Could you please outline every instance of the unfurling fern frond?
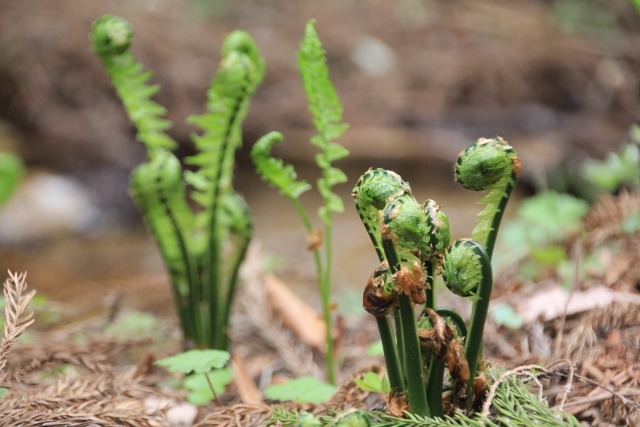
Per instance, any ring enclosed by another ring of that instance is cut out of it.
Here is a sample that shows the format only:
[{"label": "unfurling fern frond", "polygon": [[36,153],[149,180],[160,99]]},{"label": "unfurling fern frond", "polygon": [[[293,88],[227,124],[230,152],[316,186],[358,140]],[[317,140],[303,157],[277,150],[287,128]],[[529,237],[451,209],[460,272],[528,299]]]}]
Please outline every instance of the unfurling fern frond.
[{"label": "unfurling fern frond", "polygon": [[245,32],[235,31],[228,36],[223,49],[223,56],[216,75],[208,89],[207,114],[189,117],[189,121],[199,127],[204,132],[193,137],[198,153],[185,160],[198,168],[197,174],[211,182],[206,191],[196,190],[193,196],[194,200],[206,208],[210,208],[212,193],[228,190],[231,186],[235,153],[241,145],[241,126],[246,114],[250,98],[264,76],[264,65],[251,38]]},{"label": "unfurling fern frond", "polygon": [[[323,200],[323,204],[318,211],[323,227],[321,238],[316,238],[310,248],[313,252],[322,301],[324,322],[326,326],[327,362],[327,375],[330,383],[334,383],[333,348],[333,337],[330,307],[330,292],[332,249],[331,213],[344,211],[342,199],[331,190],[334,185],[348,181],[346,175],[339,169],[332,166],[333,162],[348,155],[348,151],[333,140],[342,134],[349,125],[342,123],[342,107],[330,80],[324,49],[314,28],[314,20],[307,22],[304,36],[298,51],[298,66],[317,134],[310,141],[321,150],[314,159],[323,173],[317,182],[317,188]],[[307,212],[298,199],[301,194],[312,187],[306,182],[298,179],[293,166],[271,156],[271,148],[282,141],[282,135],[277,132],[271,132],[260,139],[254,146],[251,154],[253,162],[262,178],[280,190],[280,192],[291,200],[307,231],[317,235]],[[319,247],[324,247],[324,258],[320,253]]]},{"label": "unfurling fern frond", "polygon": [[[134,198],[157,242],[171,278],[177,307],[187,344],[223,349],[229,347],[226,333],[230,307],[238,279],[238,272],[252,235],[251,220],[247,204],[232,188],[233,168],[236,152],[241,144],[241,126],[247,112],[249,99],[264,76],[264,64],[251,37],[243,31],[232,32],[226,39],[222,49],[223,57],[208,92],[207,113],[189,118],[202,132],[193,137],[198,152],[186,160],[196,168],[184,173],[177,158],[171,152],[177,145],[165,132],[171,125],[164,117],[166,109],[150,99],[159,89],[147,84],[150,75],[128,50],[132,40],[132,30],[124,19],[106,15],[94,23],[92,29],[94,50],[102,60],[131,119],[138,129],[137,136],[146,146],[151,161],[140,166],[132,173],[131,184]],[[191,184],[190,197],[200,208],[195,215],[187,203],[185,184]]]},{"label": "unfurling fern frond", "polygon": [[132,30],[128,22],[119,17],[107,15],[93,22],[91,35],[94,49],[111,77],[114,86],[131,120],[138,130],[137,137],[146,147],[152,159],[158,150],[173,150],[177,145],[175,141],[164,132],[172,126],[170,121],[165,118],[166,109],[151,99],[159,90],[159,85],[149,85],[148,82],[152,75],[151,71],[145,71],[143,66],[129,50],[133,35]]},{"label": "unfurling fern frond", "polygon": [[279,190],[281,194],[291,199],[296,199],[303,193],[311,188],[310,184],[303,180],[298,180],[295,170],[293,165],[286,164],[280,159],[272,157],[271,150],[274,145],[282,142],[283,138],[282,134],[278,132],[270,132],[259,139],[253,146],[251,152],[251,156],[255,166],[262,179],[268,182]]},{"label": "unfurling fern frond", "polygon": [[130,183],[133,197],[142,213],[146,224],[156,240],[162,257],[171,279],[176,304],[182,327],[187,339],[195,339],[193,322],[189,318],[189,308],[194,297],[192,288],[194,280],[195,262],[191,240],[192,214],[186,203],[180,163],[174,155],[167,151],[161,151],[150,161],[139,166],[132,172]]},{"label": "unfurling fern frond", "polygon": [[316,156],[316,162],[322,170],[322,177],[318,179],[318,190],[324,200],[324,205],[320,209],[319,214],[325,221],[329,221],[330,212],[342,212],[344,208],[342,199],[330,190],[334,185],[348,181],[346,176],[341,170],[331,166],[332,162],[345,157],[350,153],[343,146],[332,141],[344,133],[348,127],[347,123],[342,123],[342,107],[329,76],[325,51],[314,28],[315,21],[311,20],[306,25],[305,34],[298,53],[298,66],[312,116],[313,123],[318,133],[310,141],[322,150]]},{"label": "unfurling fern frond", "polygon": [[478,215],[478,223],[472,232],[472,239],[483,244],[487,253],[491,257],[501,219],[521,168],[520,160],[511,146],[503,138],[497,137],[492,139],[481,138],[461,153],[455,165],[455,179],[464,187],[473,191],[489,191],[489,193],[478,202],[485,208]]}]

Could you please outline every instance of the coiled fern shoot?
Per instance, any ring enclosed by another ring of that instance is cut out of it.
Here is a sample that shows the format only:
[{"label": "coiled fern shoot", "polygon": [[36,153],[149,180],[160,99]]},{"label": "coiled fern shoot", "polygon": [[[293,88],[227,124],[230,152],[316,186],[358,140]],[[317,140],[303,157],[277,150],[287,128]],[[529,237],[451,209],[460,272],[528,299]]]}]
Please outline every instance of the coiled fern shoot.
[{"label": "coiled fern shoot", "polygon": [[[138,130],[137,137],[146,147],[150,159],[135,169],[131,176],[132,195],[157,243],[171,279],[177,310],[187,346],[227,349],[228,345],[227,329],[231,304],[238,279],[238,273],[252,234],[251,220],[247,205],[232,185],[235,154],[242,142],[241,124],[246,116],[249,100],[264,76],[264,63],[253,40],[246,32],[232,31],[223,44],[221,61],[208,91],[206,112],[188,119],[202,131],[192,137],[198,153],[186,159],[195,170],[183,171],[179,161],[172,152],[178,145],[166,132],[172,124],[165,118],[166,109],[151,99],[159,90],[158,86],[148,84],[151,73],[145,70],[129,50],[133,35],[130,25],[123,18],[107,15],[93,22],[91,34],[93,48],[105,67],[130,118]],[[189,204],[188,197],[195,203]]]}]

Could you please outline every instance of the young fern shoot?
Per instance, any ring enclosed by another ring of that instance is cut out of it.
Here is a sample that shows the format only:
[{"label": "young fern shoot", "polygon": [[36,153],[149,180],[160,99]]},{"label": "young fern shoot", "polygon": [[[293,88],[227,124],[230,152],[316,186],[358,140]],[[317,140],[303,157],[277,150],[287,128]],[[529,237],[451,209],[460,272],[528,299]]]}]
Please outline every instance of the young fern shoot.
[{"label": "young fern shoot", "polygon": [[502,216],[514,187],[521,168],[520,160],[511,146],[503,138],[498,137],[490,139],[481,138],[461,153],[455,165],[455,178],[464,188],[474,191],[490,191],[487,195],[477,203],[486,206],[478,215],[478,223],[472,232],[471,238],[483,245],[490,259],[491,258]]},{"label": "young fern shoot", "polygon": [[[146,223],[157,242],[172,283],[177,310],[187,346],[228,349],[228,338],[226,332],[232,300],[238,279],[238,272],[252,234],[250,215],[246,203],[232,188],[234,156],[241,143],[241,125],[246,115],[249,99],[264,76],[264,64],[251,37],[242,31],[232,32],[225,40],[222,51],[222,59],[208,92],[207,113],[188,119],[203,132],[193,137],[198,152],[186,160],[196,167],[194,171],[183,172],[179,160],[170,152],[178,146],[165,132],[172,125],[164,117],[166,110],[150,98],[158,92],[158,86],[147,84],[152,73],[143,71],[143,67],[129,50],[132,39],[132,29],[123,18],[107,15],[94,22],[91,33],[94,49],[108,72],[130,118],[138,130],[137,137],[146,147],[150,160],[134,170],[131,179],[133,197],[143,214]],[[194,212],[187,201],[188,195],[199,209]],[[187,184],[193,189],[187,194]]]},{"label": "young fern shoot", "polygon": [[[332,267],[332,213],[344,212],[343,200],[331,190],[333,186],[347,181],[346,175],[331,163],[348,156],[348,151],[334,140],[345,132],[348,125],[342,122],[342,107],[329,76],[325,52],[315,29],[315,23],[312,19],[306,25],[304,37],[298,52],[298,66],[313,122],[317,133],[310,142],[321,150],[314,158],[322,173],[317,182],[317,189],[323,200],[323,204],[319,209],[318,213],[323,225],[323,242],[324,252],[322,256],[318,247],[313,247],[314,257],[322,303],[323,318],[326,326],[327,374],[330,383],[335,383],[333,330],[330,303]],[[251,154],[255,165],[262,178],[278,188],[280,192],[292,201],[308,232],[313,231],[313,224],[297,197],[312,187],[304,181],[299,181],[293,167],[271,157],[270,151],[273,145],[282,141],[282,135],[273,131],[261,138],[254,146]]]},{"label": "young fern shoot", "polygon": [[[477,374],[482,353],[482,338],[492,290],[492,273],[490,256],[503,212],[520,169],[520,163],[514,150],[500,137],[492,139],[481,139],[462,152],[456,164],[456,179],[467,189],[491,191],[482,201],[486,206],[479,216],[479,223],[473,232],[473,239],[460,239],[450,245],[449,221],[433,199],[420,204],[414,198],[408,185],[395,173],[381,169],[370,169],[362,175],[353,191],[356,208],[381,262],[367,282],[363,296],[364,309],[376,317],[382,341],[391,385],[394,392],[407,399],[410,413],[414,415],[441,417],[445,412],[443,394],[444,369],[449,371],[454,406],[469,413],[477,402],[476,389],[482,390],[483,382]],[[472,298],[473,308],[469,328],[459,314],[450,309],[435,306],[434,278],[440,273],[449,288],[457,295]],[[415,319],[414,304],[425,305],[422,317]],[[391,331],[388,320],[391,314],[395,314],[396,334]]]}]

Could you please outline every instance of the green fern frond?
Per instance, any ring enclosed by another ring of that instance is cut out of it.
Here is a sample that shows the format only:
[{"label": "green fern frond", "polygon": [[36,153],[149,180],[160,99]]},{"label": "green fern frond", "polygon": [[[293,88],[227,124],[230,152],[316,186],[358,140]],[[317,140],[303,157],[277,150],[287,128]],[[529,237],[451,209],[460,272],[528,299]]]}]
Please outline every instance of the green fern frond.
[{"label": "green fern frond", "polygon": [[314,126],[318,133],[311,140],[312,144],[318,146],[322,151],[316,155],[316,162],[323,172],[317,183],[319,192],[325,201],[324,206],[320,208],[319,214],[325,221],[329,221],[330,212],[341,212],[345,209],[341,198],[331,191],[332,186],[348,181],[346,175],[340,170],[331,166],[332,162],[346,157],[349,153],[344,147],[332,141],[344,133],[348,127],[347,123],[342,123],[342,107],[329,76],[325,51],[320,41],[314,26],[316,21],[310,20],[306,25],[305,34],[298,53],[298,66],[301,76],[305,92],[307,96]]},{"label": "green fern frond", "polygon": [[506,184],[510,177],[507,177],[501,180],[489,189],[489,193],[483,197],[477,202],[484,208],[477,214],[477,224],[472,231],[471,239],[480,242],[486,242],[490,232],[493,230],[492,225],[492,221],[494,216],[503,197]]},{"label": "green fern frond", "polygon": [[108,15],[99,19],[93,23],[91,33],[94,50],[98,55],[112,79],[113,84],[121,100],[130,119],[135,125],[138,131],[136,138],[146,146],[150,158],[154,158],[158,150],[172,150],[177,146],[176,142],[164,132],[172,126],[170,121],[165,118],[166,112],[165,108],[151,99],[159,90],[159,85],[149,85],[148,82],[152,75],[151,71],[144,71],[143,65],[137,61],[134,55],[129,50],[132,37],[132,31],[128,23],[123,18]]},{"label": "green fern frond", "polygon": [[167,151],[160,151],[154,159],[137,167],[131,174],[131,184],[132,194],[143,215],[148,227],[154,236],[160,250],[161,255],[170,275],[181,321],[185,331],[191,331],[192,327],[187,320],[188,316],[189,298],[191,298],[190,285],[194,280],[192,275],[194,266],[189,237],[191,233],[192,214],[185,201],[185,194],[181,177],[182,173],[179,161],[173,154]]},{"label": "green fern frond", "polygon": [[293,164],[285,164],[283,160],[275,158],[271,156],[271,150],[274,145],[282,142],[283,138],[282,134],[278,132],[270,132],[259,139],[253,146],[251,152],[251,157],[256,168],[262,179],[266,181],[279,190],[281,194],[291,199],[296,199],[303,193],[311,188],[310,184],[303,180],[298,180]]},{"label": "green fern frond", "polygon": [[[208,91],[207,114],[189,117],[189,122],[194,124],[203,131],[202,135],[192,136],[199,153],[186,159],[187,163],[197,166],[197,173],[201,178],[218,184],[216,186],[206,185],[207,191],[203,201],[198,194],[203,192],[196,188],[192,198],[209,209],[214,193],[228,190],[231,186],[235,153],[241,144],[241,125],[248,109],[249,99],[262,79],[264,71],[263,64],[243,52],[226,48],[227,52],[221,62],[217,73]],[[239,32],[234,32],[229,37],[237,38]],[[245,33],[244,39],[250,37]]]}]

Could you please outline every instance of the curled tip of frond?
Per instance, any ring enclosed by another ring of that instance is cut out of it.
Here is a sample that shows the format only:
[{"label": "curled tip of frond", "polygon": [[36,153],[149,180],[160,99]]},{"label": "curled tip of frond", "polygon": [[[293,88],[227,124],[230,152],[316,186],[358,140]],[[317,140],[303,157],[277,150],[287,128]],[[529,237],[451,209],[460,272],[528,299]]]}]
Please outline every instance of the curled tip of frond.
[{"label": "curled tip of frond", "polygon": [[478,191],[489,190],[496,184],[504,179],[513,175],[517,176],[520,171],[520,162],[516,153],[513,149],[505,140],[500,137],[494,138],[480,138],[476,142],[465,149],[460,155],[455,166],[455,179],[464,187],[469,190]]},{"label": "curled tip of frond", "polygon": [[239,30],[235,30],[226,37],[222,49],[222,55],[226,57],[228,55],[233,52],[238,52],[247,56],[259,72],[260,72],[261,76],[264,72],[264,61],[260,55],[259,50],[254,40],[247,32]]},{"label": "curled tip of frond", "polygon": [[429,251],[428,247],[429,243],[427,238],[431,230],[427,214],[420,204],[409,194],[405,194],[391,200],[386,206],[383,212],[383,221],[386,227],[386,234],[393,239],[399,250],[412,251],[418,248],[425,253]]},{"label": "curled tip of frond", "polygon": [[409,186],[397,173],[380,168],[371,168],[361,176],[353,190],[352,194],[357,204],[363,207],[373,206],[376,210],[382,210],[390,199],[406,194],[411,194],[411,190]]},{"label": "curled tip of frond", "polygon": [[454,294],[464,297],[469,297],[475,294],[483,278],[483,267],[482,252],[484,251],[478,243],[470,239],[458,239],[450,246],[445,253],[442,268],[442,274],[446,285]]},{"label": "curled tip of frond", "polygon": [[91,35],[94,51],[100,55],[118,55],[127,51],[131,44],[133,37],[133,31],[131,25],[123,18],[111,15],[105,15],[93,22],[92,26]]}]

